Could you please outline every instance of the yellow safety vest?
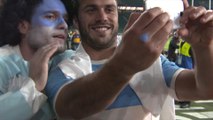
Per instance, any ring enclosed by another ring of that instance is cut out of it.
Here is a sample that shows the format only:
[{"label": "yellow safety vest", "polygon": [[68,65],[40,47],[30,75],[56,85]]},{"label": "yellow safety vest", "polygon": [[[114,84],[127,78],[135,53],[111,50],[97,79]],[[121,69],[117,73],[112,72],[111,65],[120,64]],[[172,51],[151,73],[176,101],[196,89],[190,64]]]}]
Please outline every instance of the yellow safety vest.
[{"label": "yellow safety vest", "polygon": [[168,52],[170,42],[171,42],[172,37],[169,37],[169,38],[166,43],[164,47],[164,51],[167,51]]},{"label": "yellow safety vest", "polygon": [[73,42],[76,43],[80,43],[81,39],[80,41],[80,38],[74,38]]},{"label": "yellow safety vest", "polygon": [[180,54],[185,55],[183,56],[191,57],[190,52],[189,54],[190,47],[191,47],[189,43],[185,42],[180,48]]}]

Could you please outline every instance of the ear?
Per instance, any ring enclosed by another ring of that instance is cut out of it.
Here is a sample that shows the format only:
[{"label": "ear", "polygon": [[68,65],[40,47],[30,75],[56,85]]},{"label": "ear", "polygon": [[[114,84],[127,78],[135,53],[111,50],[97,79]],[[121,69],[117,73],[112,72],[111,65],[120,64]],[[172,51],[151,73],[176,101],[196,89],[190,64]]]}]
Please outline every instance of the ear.
[{"label": "ear", "polygon": [[79,27],[78,18],[74,17],[73,20],[73,24],[74,28],[79,29]]},{"label": "ear", "polygon": [[19,23],[18,28],[20,32],[20,33],[25,34],[28,32],[30,25],[30,23],[26,21],[23,21]]}]

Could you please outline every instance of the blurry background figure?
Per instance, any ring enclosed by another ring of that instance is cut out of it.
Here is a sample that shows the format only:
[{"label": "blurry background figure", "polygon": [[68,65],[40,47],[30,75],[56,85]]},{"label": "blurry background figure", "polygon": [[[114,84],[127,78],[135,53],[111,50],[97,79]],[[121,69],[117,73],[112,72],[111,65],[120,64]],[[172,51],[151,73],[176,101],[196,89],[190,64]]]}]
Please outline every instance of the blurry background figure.
[{"label": "blurry background figure", "polygon": [[5,1],[6,0],[0,0],[0,9],[1,9]]},{"label": "blurry background figure", "polygon": [[71,48],[72,50],[76,50],[77,49],[79,45],[81,40],[80,39],[80,35],[78,31],[79,30],[75,30],[73,36],[72,37],[72,41]]},{"label": "blurry background figure", "polygon": [[[176,64],[181,67],[189,69],[193,69],[194,65],[193,58],[192,50],[190,44],[183,40],[181,40],[180,43],[179,52],[177,56],[177,59]],[[190,107],[190,101],[179,101],[177,102],[176,100],[176,103],[180,105],[180,108],[186,108]]]},{"label": "blurry background figure", "polygon": [[[185,68],[192,69],[193,67],[193,60],[191,47],[188,43],[183,40],[174,32],[174,33],[168,41],[168,46],[167,50],[166,55],[169,60],[169,61],[173,61],[174,62],[179,66]],[[190,101],[175,101],[176,104],[180,105],[180,108],[186,108],[190,107]]]},{"label": "blurry background figure", "polygon": [[176,63],[177,63],[178,66],[185,68],[192,69],[193,67],[193,57],[192,50],[190,44],[183,40],[181,40],[179,50],[179,52]]},{"label": "blurry background figure", "polygon": [[170,35],[165,45],[164,44],[164,49],[162,51],[162,55],[164,55],[167,59],[168,55],[169,45],[173,36],[171,35]]},{"label": "blurry background figure", "polygon": [[180,41],[180,37],[176,34],[174,34],[171,39],[169,43],[167,55],[167,58],[171,61],[175,62],[177,58],[177,56],[179,45],[178,45]]},{"label": "blurry background figure", "polygon": [[69,38],[67,42],[67,49],[69,49],[76,50],[78,47],[81,41],[80,39],[80,35],[78,30],[74,29],[75,30],[71,30],[69,34]]}]

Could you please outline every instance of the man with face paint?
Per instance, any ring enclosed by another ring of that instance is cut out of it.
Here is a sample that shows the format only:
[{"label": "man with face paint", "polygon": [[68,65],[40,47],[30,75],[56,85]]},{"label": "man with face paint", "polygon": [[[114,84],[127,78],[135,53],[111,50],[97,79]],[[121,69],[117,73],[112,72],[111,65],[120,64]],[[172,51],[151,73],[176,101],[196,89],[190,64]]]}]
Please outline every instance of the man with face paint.
[{"label": "man with face paint", "polygon": [[[66,22],[68,18],[67,12],[64,5],[64,0],[6,0],[3,8],[1,12],[0,21],[0,39],[1,43],[0,54],[0,117],[1,120],[27,120],[31,119],[36,120],[52,120],[55,116],[52,111],[51,108],[47,102],[47,97],[43,93],[44,87],[45,87],[48,75],[48,71],[51,65],[55,64],[65,57],[71,55],[71,51],[64,52],[67,36],[68,26]],[[52,56],[60,52],[60,54],[54,57]]]}]

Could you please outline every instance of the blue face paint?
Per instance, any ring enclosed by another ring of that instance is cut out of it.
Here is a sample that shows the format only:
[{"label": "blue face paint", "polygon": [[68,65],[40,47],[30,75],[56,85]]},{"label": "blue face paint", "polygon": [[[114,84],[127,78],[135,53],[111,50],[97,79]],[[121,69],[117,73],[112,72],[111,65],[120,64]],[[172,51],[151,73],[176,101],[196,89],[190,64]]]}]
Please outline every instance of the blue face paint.
[{"label": "blue face paint", "polygon": [[31,24],[32,22],[32,26],[40,26],[55,27],[61,24],[65,23],[65,21],[64,17],[67,13],[67,12],[63,4],[60,0],[43,0],[38,6],[35,10],[34,15],[33,13]]}]

